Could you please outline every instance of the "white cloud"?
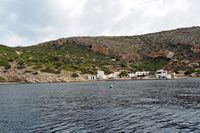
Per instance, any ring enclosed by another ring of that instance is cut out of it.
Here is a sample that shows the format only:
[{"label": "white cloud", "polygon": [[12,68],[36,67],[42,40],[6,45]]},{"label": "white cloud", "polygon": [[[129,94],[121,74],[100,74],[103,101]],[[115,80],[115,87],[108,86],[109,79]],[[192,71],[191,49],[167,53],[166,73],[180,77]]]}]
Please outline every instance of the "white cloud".
[{"label": "white cloud", "polygon": [[200,19],[198,15],[200,11],[200,0],[55,0],[19,0],[21,1],[13,0],[0,0],[0,18],[2,18],[0,25],[0,43],[7,44],[12,46],[25,44],[29,45],[49,40],[65,37],[87,35],[97,36],[98,35],[129,35],[142,34],[150,32],[153,32],[181,27],[195,26],[200,25]]}]

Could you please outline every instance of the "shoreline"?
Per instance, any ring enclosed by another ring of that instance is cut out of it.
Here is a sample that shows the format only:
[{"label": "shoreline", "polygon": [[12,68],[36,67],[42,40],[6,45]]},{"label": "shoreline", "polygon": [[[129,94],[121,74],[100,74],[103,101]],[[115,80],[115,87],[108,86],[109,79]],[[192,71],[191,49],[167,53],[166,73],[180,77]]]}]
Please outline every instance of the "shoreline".
[{"label": "shoreline", "polygon": [[155,81],[158,80],[156,81],[169,80],[177,80],[192,79],[199,79],[199,77],[177,77],[179,78],[169,79],[157,79],[153,78],[149,79],[112,79],[96,80],[73,80],[65,82],[42,82],[34,83],[18,82],[0,82],[0,85],[14,85],[25,84],[23,85],[30,84],[53,84],[64,83],[68,83],[83,82],[97,82],[106,81],[104,82],[109,81],[146,81],[151,80]]}]

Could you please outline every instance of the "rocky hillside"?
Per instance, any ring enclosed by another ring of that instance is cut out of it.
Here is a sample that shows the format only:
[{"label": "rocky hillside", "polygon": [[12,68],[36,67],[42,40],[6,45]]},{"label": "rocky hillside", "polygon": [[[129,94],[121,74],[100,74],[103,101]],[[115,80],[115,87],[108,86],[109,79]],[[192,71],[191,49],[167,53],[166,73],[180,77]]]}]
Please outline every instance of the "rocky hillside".
[{"label": "rocky hillside", "polygon": [[72,44],[89,49],[93,51],[99,52],[105,55],[111,56],[120,60],[126,61],[128,63],[137,63],[153,61],[165,62],[165,67],[169,69],[187,69],[188,64],[192,62],[199,62],[200,58],[200,27],[192,27],[190,28],[182,28],[169,31],[165,31],[156,33],[141,35],[137,36],[133,36],[103,37],[82,37],[64,38],[54,41],[46,42],[39,45],[44,46],[48,46],[52,45],[56,46],[57,45],[62,46],[66,44]]},{"label": "rocky hillside", "polygon": [[[80,74],[95,74],[97,69],[103,70],[108,73],[122,69],[133,71],[140,70],[149,70],[154,72],[158,69],[163,68],[177,72],[182,70],[189,72],[186,74],[199,73],[199,66],[189,67],[191,63],[200,63],[200,27],[192,27],[190,28],[182,28],[169,31],[165,31],[156,33],[134,36],[98,37],[78,37],[64,38],[52,41],[46,42],[36,45],[28,47],[20,47],[12,48],[0,45],[0,66],[3,67],[5,73],[12,70],[24,72],[29,71],[45,73],[59,74],[63,71],[70,72],[79,72]],[[32,70],[25,70],[28,68]],[[0,80],[4,80],[1,77]]]},{"label": "rocky hillside", "polygon": [[125,63],[119,60],[113,60],[113,57],[96,52],[90,50],[85,47],[77,45],[73,43],[67,43],[62,45],[57,44],[55,45],[37,45],[29,47],[19,47],[13,48],[1,45],[0,46],[0,82],[32,82],[30,83],[37,82],[61,82],[79,80],[84,80],[87,78],[87,74],[92,74],[92,75],[96,74],[97,70],[103,70],[107,75],[113,71],[120,70]]}]

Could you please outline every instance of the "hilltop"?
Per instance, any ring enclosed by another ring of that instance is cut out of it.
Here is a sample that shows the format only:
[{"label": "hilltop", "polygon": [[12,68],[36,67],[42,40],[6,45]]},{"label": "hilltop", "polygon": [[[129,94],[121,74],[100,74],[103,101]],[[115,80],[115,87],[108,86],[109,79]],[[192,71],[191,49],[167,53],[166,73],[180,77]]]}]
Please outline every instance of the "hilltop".
[{"label": "hilltop", "polygon": [[[179,71],[185,71],[187,75],[194,73],[198,76],[199,74],[199,67],[188,67],[192,63],[200,63],[200,27],[192,27],[188,28],[183,28],[142,35],[132,36],[124,36],[108,37],[104,36],[100,37],[80,37],[62,38],[57,40],[41,43],[33,46],[25,47],[17,47],[11,48],[0,44],[0,62],[1,70],[0,81],[17,81],[32,82],[30,81],[26,81],[29,76],[36,80],[45,75],[50,75],[56,79],[61,75],[71,75],[64,78],[69,78],[73,73],[77,73],[80,75],[91,74],[95,74],[97,70],[103,70],[108,74],[114,71],[123,70],[133,71],[146,70],[155,71],[162,68],[179,73]],[[55,77],[51,75],[57,75]],[[62,76],[60,76],[62,80]]]}]

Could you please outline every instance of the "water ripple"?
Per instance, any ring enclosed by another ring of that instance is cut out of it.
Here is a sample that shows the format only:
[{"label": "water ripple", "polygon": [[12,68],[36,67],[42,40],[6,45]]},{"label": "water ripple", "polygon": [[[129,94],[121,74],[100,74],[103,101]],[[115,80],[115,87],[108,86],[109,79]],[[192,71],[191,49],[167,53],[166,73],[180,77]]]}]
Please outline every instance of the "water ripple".
[{"label": "water ripple", "polygon": [[[35,133],[41,132],[48,133],[91,133],[89,132],[100,133],[104,132],[113,133],[130,133],[134,132],[138,133],[149,132],[200,132],[200,79],[188,79],[186,80],[177,80],[167,81],[163,80],[159,81],[122,81],[77,83],[59,84],[20,85],[10,85],[0,86],[0,132],[13,132],[18,133],[22,132]],[[115,88],[111,89],[107,88],[108,84],[114,84]]]}]

